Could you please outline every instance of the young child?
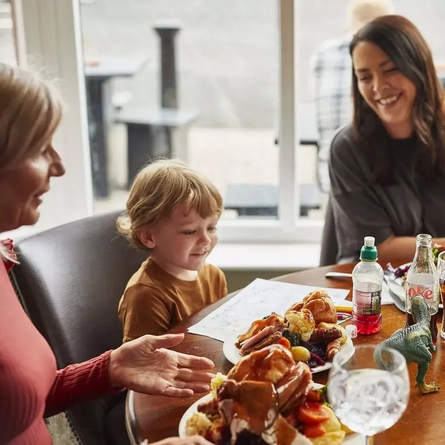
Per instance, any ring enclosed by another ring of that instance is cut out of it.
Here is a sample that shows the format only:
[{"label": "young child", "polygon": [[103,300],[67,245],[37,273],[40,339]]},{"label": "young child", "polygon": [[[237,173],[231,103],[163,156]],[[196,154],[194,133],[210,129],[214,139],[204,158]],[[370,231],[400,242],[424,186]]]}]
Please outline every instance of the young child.
[{"label": "young child", "polygon": [[218,268],[205,262],[207,257],[211,253],[217,242],[216,226],[222,211],[222,198],[216,187],[205,177],[177,160],[161,160],[150,164],[141,170],[135,179],[128,198],[126,215],[119,218],[117,222],[118,229],[125,235],[133,246],[149,251],[149,257],[129,281],[119,304],[118,312],[123,328],[123,342],[131,340],[146,334],[158,335],[163,334],[182,320],[203,308],[227,295],[227,284],[223,272]]}]

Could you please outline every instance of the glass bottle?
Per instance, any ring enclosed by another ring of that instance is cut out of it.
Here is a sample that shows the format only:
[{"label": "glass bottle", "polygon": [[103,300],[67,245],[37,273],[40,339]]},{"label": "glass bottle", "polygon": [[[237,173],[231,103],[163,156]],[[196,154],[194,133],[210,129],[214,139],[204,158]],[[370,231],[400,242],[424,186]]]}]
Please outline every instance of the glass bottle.
[{"label": "glass bottle", "polygon": [[433,343],[437,343],[437,314],[439,307],[440,300],[438,272],[433,259],[432,244],[432,237],[428,234],[419,234],[416,238],[416,250],[414,258],[407,275],[405,286],[406,299],[405,304],[407,315],[407,325],[414,324],[411,308],[411,299],[416,295],[422,295],[429,307],[431,318],[430,327]]}]

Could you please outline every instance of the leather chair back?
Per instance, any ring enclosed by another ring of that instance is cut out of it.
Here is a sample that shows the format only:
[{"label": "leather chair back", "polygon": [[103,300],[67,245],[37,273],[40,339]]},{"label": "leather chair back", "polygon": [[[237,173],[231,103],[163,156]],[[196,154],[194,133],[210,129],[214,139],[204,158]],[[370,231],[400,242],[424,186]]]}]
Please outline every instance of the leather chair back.
[{"label": "leather chair back", "polygon": [[330,199],[329,199],[327,204],[325,216],[325,221],[323,230],[321,248],[319,265],[324,266],[336,264],[338,251],[338,246],[335,227],[335,223],[333,211]]},{"label": "leather chair back", "polygon": [[[122,342],[122,329],[117,315],[118,303],[127,282],[148,254],[132,249],[124,238],[117,231],[115,224],[117,216],[122,212],[113,213],[90,217],[45,231],[19,242],[17,248],[20,264],[13,268],[12,276],[24,307],[32,321],[49,343],[55,354],[59,367],[87,360],[108,350],[118,347]],[[107,417],[115,406],[115,400],[109,397],[98,401],[88,402],[74,407],[67,412],[75,431],[84,445],[124,444],[129,442],[125,432],[124,418],[118,428],[125,437],[108,440],[103,435]]]}]

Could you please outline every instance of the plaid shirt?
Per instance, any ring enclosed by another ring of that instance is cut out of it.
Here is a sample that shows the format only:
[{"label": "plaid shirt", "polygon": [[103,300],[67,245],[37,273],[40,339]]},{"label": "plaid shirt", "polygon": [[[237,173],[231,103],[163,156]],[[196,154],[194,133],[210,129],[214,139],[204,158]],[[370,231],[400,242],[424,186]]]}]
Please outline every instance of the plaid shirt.
[{"label": "plaid shirt", "polygon": [[337,129],[351,121],[352,117],[351,83],[352,73],[352,64],[349,52],[349,45],[353,35],[349,35],[326,41],[318,48],[312,58],[311,69],[314,86],[314,93],[317,123],[319,134],[318,172],[320,185],[323,191],[328,192],[330,188],[328,162],[331,140]]}]

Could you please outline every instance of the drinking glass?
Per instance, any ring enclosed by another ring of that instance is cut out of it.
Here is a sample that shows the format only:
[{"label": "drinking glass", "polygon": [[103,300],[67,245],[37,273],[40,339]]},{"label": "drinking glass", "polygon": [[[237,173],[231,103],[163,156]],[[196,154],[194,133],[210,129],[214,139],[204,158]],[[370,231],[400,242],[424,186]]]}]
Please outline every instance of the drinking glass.
[{"label": "drinking glass", "polygon": [[410,387],[406,361],[402,354],[393,349],[377,347],[376,345],[362,345],[343,349],[334,358],[328,381],[328,397],[335,413],[342,423],[352,430],[365,436],[365,445],[372,445],[374,435],[391,427],[399,420],[406,408],[409,399]]},{"label": "drinking glass", "polygon": [[[441,302],[443,306],[445,297],[445,250],[438,255],[437,266],[439,281],[441,297]],[[443,312],[442,317],[442,323],[441,327],[440,336],[445,340],[445,310],[442,309]]]}]

